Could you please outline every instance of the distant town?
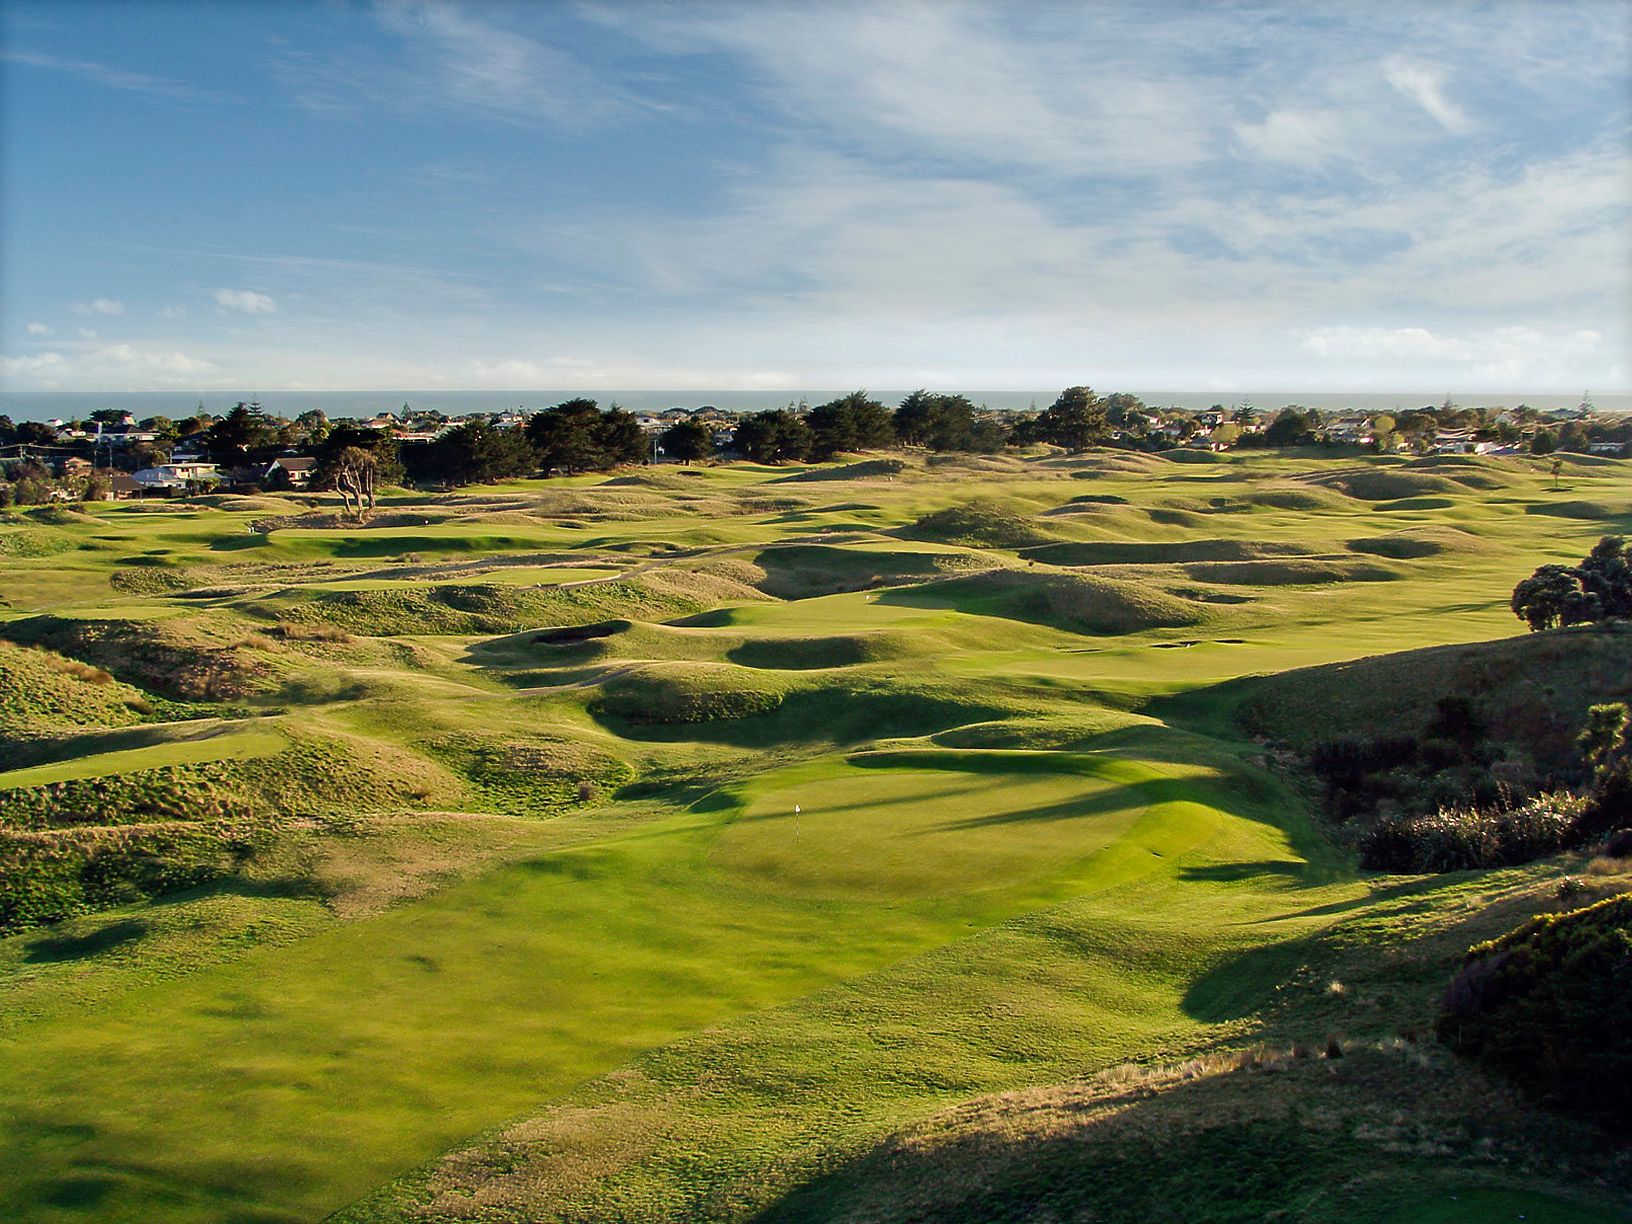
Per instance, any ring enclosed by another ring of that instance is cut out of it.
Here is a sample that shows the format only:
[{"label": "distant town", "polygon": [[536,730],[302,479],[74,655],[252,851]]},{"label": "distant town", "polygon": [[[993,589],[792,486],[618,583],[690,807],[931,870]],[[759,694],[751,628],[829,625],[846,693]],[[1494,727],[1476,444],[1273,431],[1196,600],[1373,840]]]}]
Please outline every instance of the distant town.
[{"label": "distant town", "polygon": [[97,409],[82,419],[20,422],[0,415],[0,506],[187,496],[210,492],[296,492],[342,489],[366,468],[367,484],[446,488],[534,476],[566,475],[630,465],[732,459],[764,463],[825,461],[845,453],[907,447],[943,452],[992,453],[1010,446],[1053,445],[1076,451],[1101,446],[1146,452],[1302,448],[1314,454],[1581,454],[1632,458],[1632,414],[1597,410],[1587,394],[1576,407],[1464,406],[1451,401],[1390,413],[1321,410],[1292,403],[1269,410],[1245,401],[1203,410],[1149,405],[1135,396],[1073,387],[1046,409],[991,409],[960,396],[916,391],[892,407],[859,392],[814,406],[801,401],[757,412],[728,411],[708,404],[640,414],[580,397],[537,412],[476,412],[453,415],[409,407],[364,418],[332,418],[315,409],[290,419],[266,412],[257,401],[241,402],[227,412],[141,418],[121,409]]}]

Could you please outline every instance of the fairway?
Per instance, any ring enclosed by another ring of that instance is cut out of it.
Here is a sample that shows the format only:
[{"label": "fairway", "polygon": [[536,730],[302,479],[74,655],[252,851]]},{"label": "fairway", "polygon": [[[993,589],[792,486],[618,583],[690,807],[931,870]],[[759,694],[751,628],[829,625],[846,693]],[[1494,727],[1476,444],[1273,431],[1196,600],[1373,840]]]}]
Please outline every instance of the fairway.
[{"label": "fairway", "polygon": [[[1013,1093],[1050,1094],[1132,1062],[1150,1068],[1257,1041],[1349,1039],[1381,1050],[1427,1010],[1487,904],[1539,905],[1565,868],[1555,861],[1481,876],[1381,877],[1362,873],[1265,742],[1238,722],[1243,680],[1432,645],[1495,643],[1522,630],[1506,604],[1516,578],[1632,523],[1632,485],[1622,464],[1575,463],[1557,491],[1539,460],[1478,460],[1465,484],[1403,460],[1221,455],[1208,464],[1043,450],[995,467],[912,458],[888,472],[721,464],[651,488],[620,478],[514,482],[474,496],[394,495],[383,525],[249,529],[267,514],[206,505],[94,506],[64,522],[12,515],[0,663],[9,703],[2,791],[65,848],[143,837],[222,837],[233,850],[193,886],[89,900],[0,940],[0,1204],[17,1220],[610,1219],[867,1219],[879,1161]],[[1623,1219],[1613,1194],[1474,1182],[1463,1207],[1414,1205],[1360,1186],[1348,1218],[1377,1223],[1481,1218],[1473,1207],[1568,1222]],[[1386,1158],[1404,1187],[1441,1187],[1435,1157],[1404,1148]],[[50,814],[84,793],[132,814],[124,826]],[[142,820],[142,786],[173,792],[176,812]],[[1307,1158],[1347,1170],[1356,1156],[1336,1139]],[[1321,689],[1292,690],[1304,718],[1321,718]],[[1140,1201],[1128,1178],[1102,1187],[1111,1205]],[[1387,985],[1332,991],[1338,973]]]}]

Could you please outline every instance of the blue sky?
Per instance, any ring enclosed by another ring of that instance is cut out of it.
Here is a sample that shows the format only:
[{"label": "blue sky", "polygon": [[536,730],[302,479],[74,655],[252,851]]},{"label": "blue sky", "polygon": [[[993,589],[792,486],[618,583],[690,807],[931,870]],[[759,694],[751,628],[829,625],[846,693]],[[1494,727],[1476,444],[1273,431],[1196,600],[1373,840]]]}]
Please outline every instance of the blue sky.
[{"label": "blue sky", "polygon": [[0,38],[0,377],[10,390],[892,386],[1404,389],[1617,391],[1632,386],[1632,8],[1627,3],[1049,4],[278,3],[7,1]]}]

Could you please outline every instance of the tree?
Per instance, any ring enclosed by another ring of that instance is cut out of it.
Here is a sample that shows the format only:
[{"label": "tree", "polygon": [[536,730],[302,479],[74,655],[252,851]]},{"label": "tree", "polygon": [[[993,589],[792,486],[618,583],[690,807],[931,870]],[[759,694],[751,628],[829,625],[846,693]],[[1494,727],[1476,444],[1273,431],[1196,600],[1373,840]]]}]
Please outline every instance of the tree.
[{"label": "tree", "polygon": [[659,437],[658,444],[665,454],[685,464],[709,456],[713,451],[712,431],[700,422],[688,418],[677,423],[666,430]]},{"label": "tree", "polygon": [[207,444],[213,457],[225,462],[243,459],[252,451],[271,443],[274,431],[259,408],[239,402],[227,415],[209,428]]},{"label": "tree", "polygon": [[375,457],[371,451],[352,446],[343,448],[335,455],[330,477],[334,488],[340,493],[344,509],[353,514],[359,522],[374,510],[378,473]]},{"label": "tree", "polygon": [[1058,445],[1075,452],[1100,444],[1109,436],[1110,428],[1104,403],[1088,386],[1077,386],[1066,389],[1049,408],[1037,416],[1033,431],[1038,440]]},{"label": "tree", "polygon": [[807,421],[812,437],[810,456],[819,461],[826,461],[841,452],[880,448],[894,444],[896,437],[890,411],[880,402],[869,398],[864,390],[858,390],[838,399],[816,406],[808,415]]},{"label": "tree", "polygon": [[535,414],[527,422],[526,437],[537,453],[540,464],[547,471],[553,470],[569,474],[600,469],[605,463],[599,435],[602,414],[595,400],[577,397]]},{"label": "tree", "polygon": [[1510,605],[1516,616],[1525,621],[1533,632],[1593,620],[1575,569],[1560,565],[1544,565],[1515,587]]},{"label": "tree", "polygon": [[474,418],[446,432],[423,446],[413,458],[417,476],[449,488],[478,483],[488,483],[532,475],[538,467],[537,453],[525,434],[520,430],[496,428],[486,419]]},{"label": "tree", "polygon": [[634,415],[622,409],[614,403],[602,416],[596,431],[596,443],[600,452],[601,463],[607,468],[644,462],[647,458],[648,448],[646,437]]},{"label": "tree", "polygon": [[782,409],[762,412],[743,418],[737,427],[736,446],[747,458],[756,463],[772,463],[804,459],[811,449],[811,431],[804,418],[789,410]]},{"label": "tree", "polygon": [[1273,447],[1288,447],[1306,445],[1315,441],[1310,415],[1293,405],[1281,411],[1261,435],[1263,445]]},{"label": "tree", "polygon": [[1112,425],[1121,428],[1128,427],[1137,417],[1141,426],[1148,411],[1147,407],[1139,397],[1128,393],[1115,393],[1105,398],[1105,407],[1107,418]]},{"label": "tree", "polygon": [[1579,566],[1543,565],[1515,587],[1511,603],[1512,611],[1534,631],[1604,620],[1632,619],[1632,558],[1622,537],[1603,537]]}]

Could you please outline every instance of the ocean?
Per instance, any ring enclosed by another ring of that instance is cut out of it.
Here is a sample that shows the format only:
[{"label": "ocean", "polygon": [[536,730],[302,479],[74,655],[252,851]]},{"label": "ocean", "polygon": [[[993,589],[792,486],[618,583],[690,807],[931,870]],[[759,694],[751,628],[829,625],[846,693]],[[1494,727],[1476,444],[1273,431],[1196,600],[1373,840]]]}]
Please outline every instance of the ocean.
[{"label": "ocean", "polygon": [[[535,411],[580,395],[639,412],[710,405],[733,412],[780,408],[802,399],[814,405],[846,393],[849,388],[767,391],[688,389],[414,390],[347,391],[71,392],[0,391],[0,412],[16,421],[84,418],[97,409],[124,409],[139,419],[156,415],[178,418],[193,414],[201,403],[210,413],[221,414],[240,401],[258,400],[269,414],[291,417],[318,408],[333,418],[364,418],[382,411],[435,410],[451,415],[512,410]],[[1260,409],[1273,410],[1292,404],[1328,410],[1383,412],[1443,403],[1445,392],[1211,391],[1136,391],[1146,404],[1204,410],[1219,402],[1228,407],[1248,401]],[[1461,405],[1512,407],[1524,402],[1535,408],[1573,407],[1581,401],[1580,393],[1487,392],[1451,396]],[[1061,390],[965,390],[971,401],[998,409],[1043,408],[1052,402]],[[1591,397],[1600,410],[1632,411],[1632,394],[1604,394]],[[881,389],[870,393],[887,404],[896,405],[911,389]]]}]

